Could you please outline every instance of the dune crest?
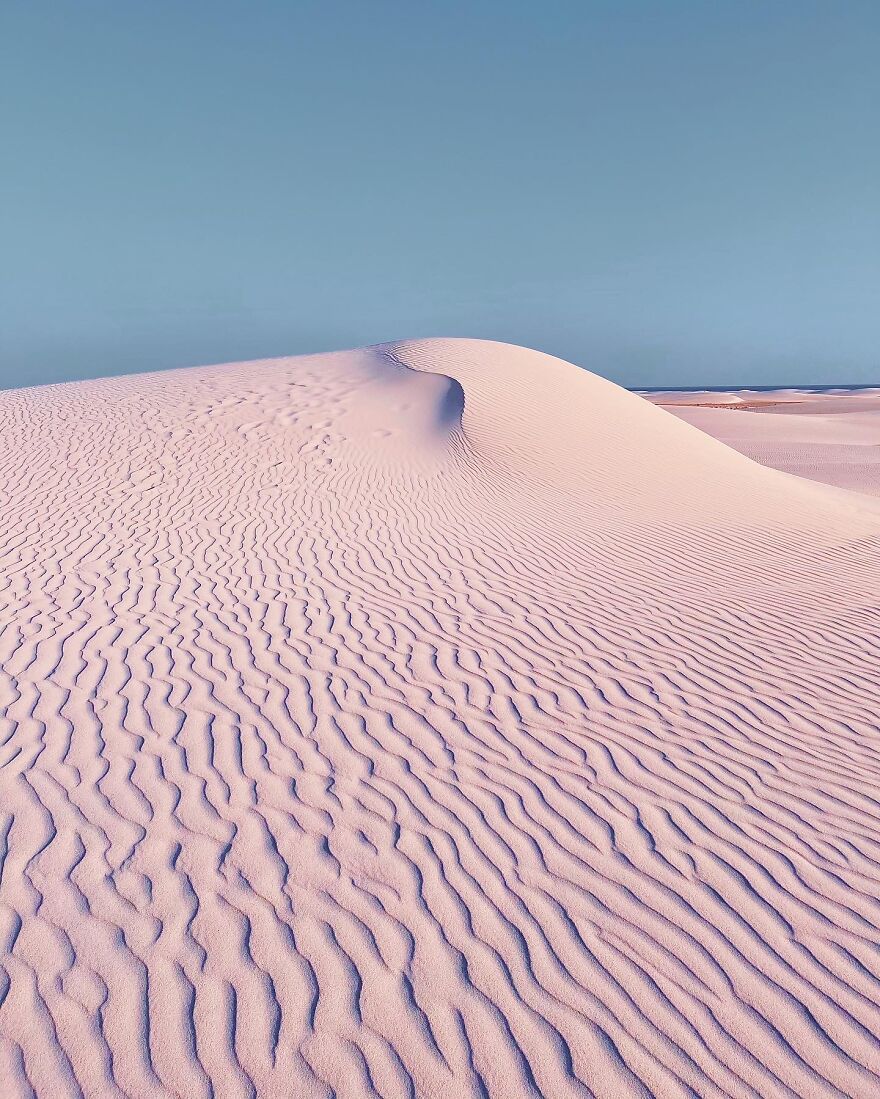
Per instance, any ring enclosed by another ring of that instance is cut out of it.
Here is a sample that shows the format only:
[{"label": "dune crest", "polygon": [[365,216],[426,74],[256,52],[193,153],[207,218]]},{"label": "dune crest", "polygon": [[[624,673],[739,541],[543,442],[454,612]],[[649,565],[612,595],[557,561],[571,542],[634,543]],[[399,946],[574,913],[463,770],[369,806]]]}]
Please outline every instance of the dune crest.
[{"label": "dune crest", "polygon": [[880,624],[877,562],[880,511],[873,501],[763,467],[614,384],[538,352],[477,340],[423,340],[339,353],[3,392],[0,636],[0,1075],[6,1096],[402,1097],[865,1096],[880,1094],[878,934],[880,930]]}]

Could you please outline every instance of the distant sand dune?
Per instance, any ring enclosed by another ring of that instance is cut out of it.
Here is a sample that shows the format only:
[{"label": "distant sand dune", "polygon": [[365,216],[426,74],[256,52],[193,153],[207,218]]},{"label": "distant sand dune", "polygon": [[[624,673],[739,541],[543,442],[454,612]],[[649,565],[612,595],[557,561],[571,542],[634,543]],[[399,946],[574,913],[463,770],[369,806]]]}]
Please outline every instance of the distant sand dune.
[{"label": "distant sand dune", "polygon": [[541,353],[493,343],[427,340],[350,352],[3,392],[0,695],[0,1077],[3,1097],[521,1097],[867,1097],[880,1095],[880,728],[880,505],[874,500],[765,468],[639,397]]},{"label": "distant sand dune", "polygon": [[[788,390],[757,393],[660,393],[647,395],[650,401],[674,412],[680,418],[766,466],[853,491],[880,497],[880,391],[868,390],[814,393]],[[727,411],[734,409],[741,414],[732,417]]]}]

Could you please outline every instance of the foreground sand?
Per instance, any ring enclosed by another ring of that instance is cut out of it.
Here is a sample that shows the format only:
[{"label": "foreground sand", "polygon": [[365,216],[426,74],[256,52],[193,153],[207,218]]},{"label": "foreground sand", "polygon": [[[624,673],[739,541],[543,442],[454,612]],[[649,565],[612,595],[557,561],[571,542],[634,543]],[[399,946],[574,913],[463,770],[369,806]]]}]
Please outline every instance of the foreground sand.
[{"label": "foreground sand", "polygon": [[880,890],[880,502],[762,467],[637,396],[537,352],[470,341],[426,341],[358,352],[72,384],[2,393],[2,590],[0,772],[0,1077],[3,1096],[364,1096],[497,1097],[880,1096],[878,1042]]}]

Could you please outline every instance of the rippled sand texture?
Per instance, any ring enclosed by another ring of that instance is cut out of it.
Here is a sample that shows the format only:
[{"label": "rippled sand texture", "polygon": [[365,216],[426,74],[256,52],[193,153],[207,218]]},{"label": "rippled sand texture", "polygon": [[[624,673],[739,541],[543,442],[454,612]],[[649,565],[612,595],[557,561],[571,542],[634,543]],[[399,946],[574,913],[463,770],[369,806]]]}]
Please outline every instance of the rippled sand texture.
[{"label": "rippled sand texture", "polygon": [[879,1096],[880,741],[880,510],[876,501],[761,467],[637,396],[560,361],[515,347],[466,341],[426,341],[357,352],[46,387],[2,393],[2,593],[0,772],[0,1077],[3,1096],[355,1097],[686,1096]]}]

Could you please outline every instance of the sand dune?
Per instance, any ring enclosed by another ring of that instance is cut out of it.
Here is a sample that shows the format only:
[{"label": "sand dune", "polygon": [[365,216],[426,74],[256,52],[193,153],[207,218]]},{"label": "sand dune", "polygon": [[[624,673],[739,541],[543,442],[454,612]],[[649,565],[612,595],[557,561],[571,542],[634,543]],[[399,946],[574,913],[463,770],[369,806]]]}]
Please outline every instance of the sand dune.
[{"label": "sand dune", "polygon": [[357,1097],[867,1097],[880,1095],[880,756],[880,503],[761,466],[641,398],[559,360],[507,345],[451,340],[12,391],[3,394],[0,784],[0,1076],[3,1096]]}]

